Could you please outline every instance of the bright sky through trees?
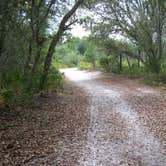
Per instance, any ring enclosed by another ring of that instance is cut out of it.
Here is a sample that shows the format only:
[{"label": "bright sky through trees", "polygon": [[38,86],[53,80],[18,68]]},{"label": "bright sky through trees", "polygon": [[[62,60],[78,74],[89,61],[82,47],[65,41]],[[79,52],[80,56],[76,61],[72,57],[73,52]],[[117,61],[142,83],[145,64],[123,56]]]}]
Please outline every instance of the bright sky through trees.
[{"label": "bright sky through trees", "polygon": [[90,32],[84,29],[81,25],[77,24],[73,26],[71,30],[71,34],[75,37],[77,37],[81,38],[87,36],[89,36]]}]

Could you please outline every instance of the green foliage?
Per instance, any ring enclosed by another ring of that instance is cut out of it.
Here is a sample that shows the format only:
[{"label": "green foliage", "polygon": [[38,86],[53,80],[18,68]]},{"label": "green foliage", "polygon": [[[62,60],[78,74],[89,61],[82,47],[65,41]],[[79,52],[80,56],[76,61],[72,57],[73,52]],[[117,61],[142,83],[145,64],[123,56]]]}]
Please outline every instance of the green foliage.
[{"label": "green foliage", "polygon": [[10,103],[14,101],[15,95],[14,97],[14,92],[10,89],[2,89],[0,90],[0,94],[1,102],[4,103]]},{"label": "green foliage", "polygon": [[[100,18],[92,28],[92,37],[88,39],[82,39],[69,37],[65,37],[57,47],[51,70],[44,73],[49,73],[46,85],[46,90],[53,85],[58,88],[63,84],[63,78],[56,68],[75,67],[79,66],[82,69],[91,69],[95,67],[97,59],[100,65],[103,70],[118,73],[123,71],[123,73],[133,76],[140,75],[147,75],[147,79],[156,82],[166,82],[166,69],[165,64],[166,60],[165,33],[165,19],[166,13],[164,1],[158,1],[144,0],[137,3],[133,0],[119,0],[118,2],[107,0],[102,3],[99,1],[93,1],[94,7],[97,7],[97,13],[106,12]],[[52,64],[50,63],[45,63],[47,52],[53,36],[48,33],[51,26],[49,22],[56,21],[55,26],[56,31],[59,27],[58,26],[63,14],[67,12],[68,4],[64,2],[60,1],[2,1],[0,5],[1,12],[0,21],[0,97],[6,102],[10,103],[18,101],[30,100],[34,94],[39,90],[40,79],[43,74],[43,68],[44,64]],[[118,40],[110,38],[111,32],[123,34],[127,40]],[[157,32],[157,42],[153,41],[152,38],[154,32]],[[135,62],[127,65],[125,60],[134,61]],[[141,61],[141,67],[136,64],[137,60]],[[100,2],[100,9],[94,4]],[[93,19],[88,17],[87,20],[92,23]],[[102,56],[98,60],[98,56],[99,54],[108,56]],[[45,69],[49,69],[49,65],[44,68]],[[134,10],[137,14],[137,18],[135,16]],[[111,20],[107,18],[111,15]],[[121,70],[122,65],[123,63],[123,70]],[[113,11],[110,15],[109,11]],[[55,9],[52,5],[56,6]],[[54,15],[56,15],[56,20],[55,19]]]},{"label": "green foliage", "polygon": [[[63,34],[64,30],[63,26],[59,26],[59,24],[62,20],[62,18],[65,14],[69,12],[68,5],[71,6],[75,2],[67,3],[60,1],[37,1],[13,1],[2,1],[0,4],[1,15],[0,16],[0,34],[0,99],[1,97],[7,102],[22,101],[30,98],[41,89],[43,84],[45,84],[45,80],[49,80],[46,84],[46,88],[53,84],[57,87],[62,83],[62,79],[60,75],[56,70],[52,69],[49,71],[52,60],[52,52],[54,51],[55,43],[59,42]],[[64,61],[65,59],[65,66],[73,66],[77,65],[80,60],[75,50],[78,52],[76,44],[77,44],[81,41],[77,38],[68,44],[67,49],[65,53],[63,53],[63,48],[59,53],[59,57],[61,56]],[[81,3],[81,1],[77,1],[74,9],[76,9]],[[56,63],[64,65],[63,64],[60,57]],[[52,24],[54,25],[55,32],[50,31]],[[75,10],[72,11],[67,15],[71,17]],[[63,21],[68,21],[69,17],[64,17]],[[68,59],[63,56],[65,55],[70,57]],[[57,38],[57,32],[59,32],[59,38]],[[48,79],[45,78],[49,72]],[[56,8],[52,7],[56,5]],[[82,51],[84,49],[78,49]]]},{"label": "green foliage", "polygon": [[129,66],[125,63],[124,62],[123,69],[123,73],[129,77],[131,78],[135,78],[140,77],[145,75],[145,67],[143,66],[138,66],[138,65],[134,60],[131,65],[132,66]]},{"label": "green foliage", "polygon": [[53,63],[53,67],[54,65],[57,69],[68,68],[69,66],[68,65],[63,63],[62,61],[57,61],[59,62],[55,61]]},{"label": "green foliage", "polygon": [[[161,67],[161,71],[157,74],[158,73],[149,72],[147,73],[146,71],[145,75],[144,80],[147,84],[151,85],[158,86],[165,84],[166,84],[166,64],[164,63]],[[146,69],[147,71],[147,68]]]},{"label": "green foliage", "polygon": [[152,73],[159,74],[161,70],[161,64],[160,60],[156,59],[156,57],[151,57],[153,58],[149,58],[145,63],[146,70],[149,74],[149,72]]},{"label": "green foliage", "polygon": [[80,54],[83,55],[84,55],[85,51],[86,52],[88,45],[86,41],[84,39],[82,42],[81,40],[77,46],[77,49]]},{"label": "green foliage", "polygon": [[64,43],[60,45],[58,45],[57,50],[55,54],[54,59],[53,61],[54,65],[58,65],[55,67],[60,68],[70,67],[74,67],[78,66],[79,62],[83,59],[83,54],[82,56],[78,50],[78,47],[79,43],[83,42],[82,39],[76,38],[72,38],[68,40]]},{"label": "green foliage", "polygon": [[95,66],[96,54],[95,47],[93,43],[91,42],[89,42],[89,44],[84,56],[85,56],[85,60],[88,62],[93,64],[93,66]]},{"label": "green foliage", "polygon": [[64,59],[64,64],[65,64],[69,67],[73,67],[77,66],[81,58],[81,57],[77,52],[71,51],[67,53]]},{"label": "green foliage", "polygon": [[[131,57],[132,58],[141,60],[144,64],[148,73],[150,72],[152,73],[159,74],[161,70],[162,60],[163,60],[166,48],[165,37],[166,32],[165,30],[166,14],[166,10],[165,1],[163,0],[151,1],[153,0],[143,0],[138,3],[134,0],[119,0],[118,2],[114,1],[106,0],[101,4],[100,1],[95,1],[96,5],[93,6],[95,12],[96,10],[96,16],[99,12],[100,19],[93,22],[94,25],[93,30],[93,35],[95,43],[99,43],[98,46],[105,50],[106,55],[113,54],[117,56],[121,53],[125,56]],[[128,43],[120,42],[116,40],[112,40],[110,37],[112,33],[118,33],[118,37],[119,39],[119,34],[126,39],[127,39]],[[138,15],[135,18],[135,13]]]},{"label": "green foliage", "polygon": [[99,60],[99,63],[102,69],[107,72],[111,71],[111,72],[115,73],[119,73],[120,71],[119,67],[119,63],[117,59],[119,57],[115,56],[101,56]]},{"label": "green foliage", "polygon": [[153,73],[149,73],[145,75],[144,78],[144,82],[147,84],[154,86],[160,86],[166,83],[165,76],[166,78],[166,74],[164,73],[157,74]]},{"label": "green foliage", "polygon": [[108,56],[101,56],[99,60],[99,63],[101,67],[104,71],[109,72],[111,69],[111,58]]},{"label": "green foliage", "polygon": [[93,64],[85,61],[81,61],[79,64],[79,69],[82,70],[91,70],[93,68]]},{"label": "green foliage", "polygon": [[[21,69],[20,70],[19,68],[14,70],[10,70],[7,72],[1,73],[0,78],[0,84],[1,86],[0,91],[0,95],[4,100],[5,103],[7,103],[22,102],[26,100],[26,101],[32,98],[32,92],[33,91],[30,91],[26,92],[27,84],[27,77],[25,77]],[[35,81],[35,80],[36,79],[32,80]],[[27,97],[30,96],[31,96],[31,97]],[[34,88],[35,90],[35,87]]]},{"label": "green foliage", "polygon": [[58,68],[77,67],[78,67],[83,70],[92,69],[92,65],[94,69],[95,67],[98,56],[97,58],[97,51],[95,46],[94,43],[87,38],[80,39],[78,38],[74,38],[74,37],[67,40],[62,44],[61,45],[59,44],[56,51],[53,62],[54,66]]},{"label": "green foliage", "polygon": [[[40,79],[40,74],[36,74],[33,78],[32,83],[32,89],[28,91],[26,90],[28,85],[28,79],[27,81],[28,74],[27,72],[26,78],[21,72],[17,71],[18,72],[14,71],[10,73],[1,74],[0,81],[1,88],[0,91],[0,95],[1,101],[2,99],[4,103],[14,104],[12,103],[27,103],[32,102],[34,93],[38,93],[38,87]],[[63,77],[61,73],[54,67],[52,67],[50,71],[48,76],[46,86],[45,84],[45,89],[58,89],[62,88],[63,84]]]},{"label": "green foliage", "polygon": [[63,77],[61,73],[54,67],[52,67],[48,76],[47,80],[46,89],[53,89],[51,88],[57,89],[61,89],[63,86]]}]

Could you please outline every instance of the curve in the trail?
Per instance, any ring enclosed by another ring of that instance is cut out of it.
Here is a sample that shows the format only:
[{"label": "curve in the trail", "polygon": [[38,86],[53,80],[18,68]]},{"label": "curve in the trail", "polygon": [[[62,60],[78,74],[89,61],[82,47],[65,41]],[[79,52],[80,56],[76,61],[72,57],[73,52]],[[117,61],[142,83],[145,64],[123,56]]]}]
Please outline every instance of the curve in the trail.
[{"label": "curve in the trail", "polygon": [[165,152],[163,147],[159,140],[152,135],[145,126],[140,123],[137,113],[131,108],[129,103],[123,99],[123,89],[118,87],[107,86],[95,80],[95,78],[100,77],[101,73],[99,72],[88,72],[82,71],[75,69],[64,69],[60,71],[65,73],[66,77],[77,84],[80,87],[85,89],[88,94],[89,98],[89,102],[90,120],[88,136],[86,144],[79,162],[81,166],[104,166],[125,165],[123,166],[132,165],[159,166],[166,166],[166,157],[164,154]]}]

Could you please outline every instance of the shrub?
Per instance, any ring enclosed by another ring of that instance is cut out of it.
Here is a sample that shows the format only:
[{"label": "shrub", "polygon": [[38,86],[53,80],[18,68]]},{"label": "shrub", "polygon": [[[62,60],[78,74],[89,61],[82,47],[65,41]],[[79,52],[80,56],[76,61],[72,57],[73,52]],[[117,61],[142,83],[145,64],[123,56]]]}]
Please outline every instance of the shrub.
[{"label": "shrub", "polygon": [[162,72],[162,70],[159,74],[159,76],[160,82],[165,83],[166,83],[166,72]]},{"label": "shrub", "polygon": [[138,67],[138,64],[134,62],[135,63],[132,63],[130,67],[126,65],[123,66],[123,73],[127,74],[130,78],[134,78],[142,76],[145,74],[145,67],[143,66]]},{"label": "shrub", "polygon": [[156,86],[160,85],[159,84],[159,78],[156,74],[152,73],[147,73],[144,78],[144,82],[149,85]]},{"label": "shrub", "polygon": [[99,60],[99,63],[102,69],[105,71],[109,72],[111,69],[111,61],[110,57],[106,56],[102,56]]},{"label": "shrub", "polygon": [[[35,74],[32,80],[32,88],[29,90],[27,90],[28,84],[29,73],[28,73],[25,75],[24,76],[21,70],[14,70],[11,72],[1,73],[0,76],[0,86],[1,84],[0,91],[0,103],[6,103],[10,105],[16,104],[29,103],[33,102],[33,97],[35,93],[38,93],[39,88],[39,84],[41,76],[41,75],[39,72]],[[63,78],[59,71],[54,67],[52,67],[49,73],[46,84],[45,88],[48,89],[53,87],[57,89],[62,87],[63,85]]]},{"label": "shrub", "polygon": [[91,70],[93,68],[93,64],[85,61],[81,61],[83,62],[80,62],[79,67],[79,69],[84,70]]},{"label": "shrub", "polygon": [[49,89],[54,88],[59,89],[63,87],[63,77],[61,73],[60,74],[59,70],[54,67],[52,67],[48,76],[46,85],[46,89]]},{"label": "shrub", "polygon": [[59,62],[55,61],[53,62],[53,66],[57,68],[58,69],[64,68],[68,68],[69,67],[66,63],[65,65],[64,62],[58,61]]},{"label": "shrub", "polygon": [[63,60],[63,63],[70,67],[74,67],[78,65],[79,62],[81,57],[80,56],[80,55],[73,51],[71,51],[67,53]]},{"label": "shrub", "polygon": [[2,89],[1,88],[0,93],[1,102],[5,103],[9,103],[13,102],[15,97],[14,92],[10,89]]}]

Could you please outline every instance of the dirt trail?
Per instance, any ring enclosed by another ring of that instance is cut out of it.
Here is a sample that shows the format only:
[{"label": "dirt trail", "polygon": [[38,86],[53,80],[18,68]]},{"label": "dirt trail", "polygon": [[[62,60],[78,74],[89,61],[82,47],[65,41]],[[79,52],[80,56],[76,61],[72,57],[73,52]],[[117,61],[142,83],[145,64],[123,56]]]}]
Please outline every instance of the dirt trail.
[{"label": "dirt trail", "polygon": [[61,71],[64,72],[67,78],[69,79],[85,90],[88,94],[89,100],[89,104],[90,120],[88,136],[86,144],[79,162],[81,166],[117,166],[121,165],[125,166],[132,165],[160,166],[166,166],[166,157],[165,152],[164,145],[159,138],[155,137],[153,133],[140,121],[140,117],[137,112],[133,105],[132,99],[130,103],[125,96],[132,97],[133,94],[138,96],[147,94],[158,95],[161,93],[157,90],[144,87],[139,87],[139,85],[135,87],[127,83],[120,83],[115,81],[111,83],[105,82],[107,81],[100,80],[102,76],[100,72],[90,72],[80,71],[76,69],[65,69]]}]

